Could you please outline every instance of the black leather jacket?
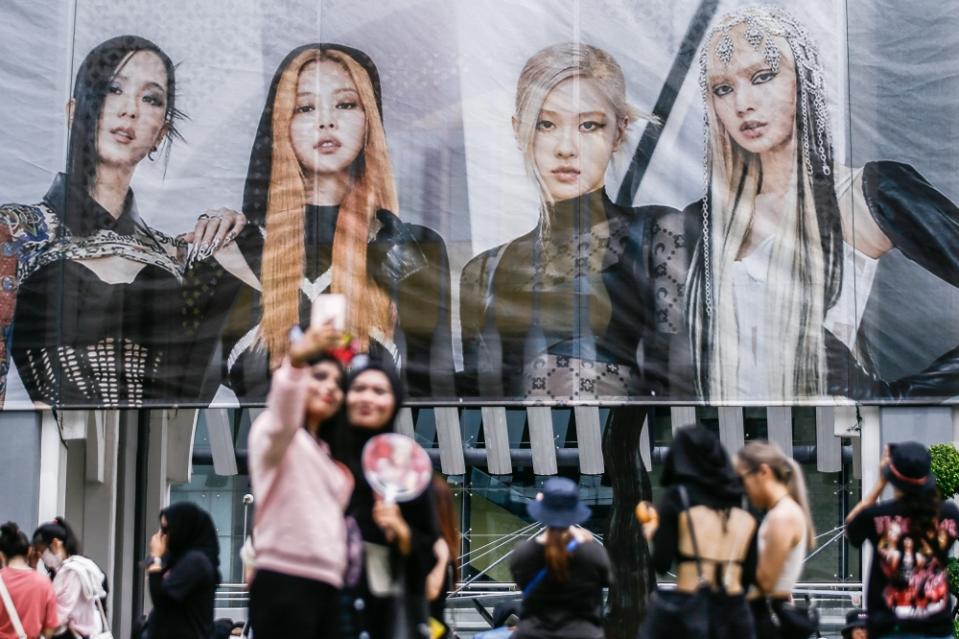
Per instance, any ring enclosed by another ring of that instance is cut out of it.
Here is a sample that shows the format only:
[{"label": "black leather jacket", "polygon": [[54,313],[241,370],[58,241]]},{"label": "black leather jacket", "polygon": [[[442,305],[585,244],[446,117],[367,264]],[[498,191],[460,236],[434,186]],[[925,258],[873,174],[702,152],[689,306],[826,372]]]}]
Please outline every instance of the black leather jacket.
[{"label": "black leather jacket", "polygon": [[[390,296],[397,309],[393,340],[408,392],[414,397],[449,397],[454,394],[452,348],[450,329],[450,275],[445,243],[437,233],[425,227],[401,222],[392,212],[381,210],[376,213],[380,228],[367,247],[367,272]],[[265,400],[270,378],[266,354],[259,348],[236,348],[238,342],[258,324],[262,313],[260,292],[230,272],[214,259],[194,264],[185,276],[184,289],[186,313],[183,326],[195,345],[185,366],[197,402],[208,404],[220,383],[228,384],[242,401],[261,402]],[[336,210],[329,216],[312,216],[308,206],[304,231],[307,276],[313,279],[330,265]],[[259,227],[250,224],[236,240],[251,272],[259,279],[264,235]],[[301,291],[301,325],[309,324],[310,301]],[[392,356],[383,346],[372,340],[369,355],[380,359]],[[227,367],[231,352],[240,356]]]}]

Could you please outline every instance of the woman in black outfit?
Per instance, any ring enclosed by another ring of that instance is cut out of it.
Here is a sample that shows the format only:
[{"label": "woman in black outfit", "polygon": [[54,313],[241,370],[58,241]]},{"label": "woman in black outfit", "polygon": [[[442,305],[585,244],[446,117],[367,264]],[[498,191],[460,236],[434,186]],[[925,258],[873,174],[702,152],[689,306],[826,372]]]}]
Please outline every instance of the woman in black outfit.
[{"label": "woman in black outfit", "polygon": [[603,589],[611,584],[611,567],[605,550],[588,531],[577,526],[590,516],[591,510],[579,501],[577,485],[569,479],[557,477],[547,480],[537,500],[528,503],[527,510],[531,517],[546,526],[546,531],[514,548],[510,561],[510,570],[518,586],[522,588],[524,599],[520,620],[513,637],[517,639],[600,639],[604,636],[603,623]]},{"label": "woman in black outfit", "polygon": [[418,498],[399,504],[386,503],[374,493],[363,472],[361,457],[364,446],[373,436],[394,431],[394,420],[403,400],[403,388],[396,373],[390,366],[370,361],[352,370],[348,379],[345,403],[350,436],[349,451],[334,450],[350,468],[356,482],[347,514],[355,519],[361,532],[364,545],[364,570],[359,584],[349,597],[356,627],[345,636],[357,637],[363,631],[368,632],[370,639],[386,639],[393,636],[428,637],[426,590],[427,575],[435,564],[434,547],[440,537],[432,488],[428,487]]},{"label": "woman in black outfit", "polygon": [[216,589],[221,579],[219,568],[219,545],[215,527],[209,514],[191,502],[179,502],[162,510],[160,514],[160,529],[150,540],[151,563],[147,569],[149,587],[153,608],[148,621],[148,636],[152,639],[208,639],[214,635],[214,601]]},{"label": "woman in black outfit", "polygon": [[196,262],[187,273],[184,289],[188,333],[196,343],[188,370],[200,375],[219,346],[222,360],[212,362],[211,378],[193,380],[204,404],[211,399],[222,380],[243,401],[264,401],[271,374],[281,363],[290,326],[309,323],[311,305],[322,293],[340,293],[347,297],[346,331],[360,342],[361,349],[378,358],[395,360],[413,395],[451,395],[453,366],[449,313],[449,267],[445,244],[438,234],[426,227],[402,222],[398,216],[398,197],[382,119],[382,101],[378,70],[364,52],[338,44],[316,43],[295,48],[280,64],[273,79],[252,148],[243,199],[243,212],[251,222],[235,241],[208,260]]},{"label": "woman in black outfit", "polygon": [[[754,577],[756,564],[756,520],[743,506],[744,493],[738,477],[719,439],[709,431],[697,426],[688,426],[677,431],[665,461],[661,482],[665,489],[651,522],[643,524],[644,532],[653,545],[652,563],[659,574],[667,573],[675,564],[677,592],[694,593],[703,578],[710,584],[713,594],[710,605],[710,639],[750,639],[756,635],[745,597],[747,587]],[[664,625],[654,606],[647,616],[640,633],[642,639],[665,638],[683,639],[677,628]],[[694,546],[694,532],[699,564]]]},{"label": "woman in black outfit", "polygon": [[[138,213],[135,197],[129,186],[138,164],[177,136],[174,64],[156,44],[135,35],[113,37],[94,48],[80,65],[69,106],[70,130],[66,171],[58,175],[41,202],[33,205],[9,204],[0,207],[0,240],[4,247],[1,269],[0,316],[5,343],[12,335],[12,355],[31,401],[58,406],[91,405],[105,406],[140,405],[153,399],[172,397],[176,388],[175,339],[170,330],[179,320],[176,306],[169,303],[178,296],[180,277],[175,239],[148,226]],[[9,362],[5,348],[0,351],[0,376],[5,383]]]},{"label": "woman in black outfit", "polygon": [[[180,250],[185,243],[151,227],[139,214],[131,182],[140,164],[180,137],[176,126],[182,115],[176,107],[175,66],[167,54],[154,43],[140,36],[124,35],[109,39],[91,50],[80,65],[69,104],[69,140],[65,172],[58,174],[40,203],[0,205],[0,337],[0,405],[4,397],[10,354],[32,402],[55,406],[132,406],[176,400],[181,389],[181,360],[185,344],[180,327]],[[181,238],[190,241],[200,229],[225,236],[228,230],[238,231],[243,226],[233,214],[199,222],[194,232]]]},{"label": "woman in black outfit", "polygon": [[[627,129],[643,116],[626,103],[624,72],[611,54],[596,47],[573,42],[549,46],[529,58],[518,80],[513,128],[530,178],[538,187],[541,201],[539,221],[530,232],[475,256],[462,270],[460,300],[464,365],[462,393],[491,397],[521,397],[565,400],[662,394],[668,389],[682,393],[676,384],[685,378],[670,360],[670,344],[682,331],[683,284],[688,262],[682,216],[672,207],[619,205],[608,198],[603,181],[610,161],[623,147]],[[636,356],[641,347],[642,368]]]}]

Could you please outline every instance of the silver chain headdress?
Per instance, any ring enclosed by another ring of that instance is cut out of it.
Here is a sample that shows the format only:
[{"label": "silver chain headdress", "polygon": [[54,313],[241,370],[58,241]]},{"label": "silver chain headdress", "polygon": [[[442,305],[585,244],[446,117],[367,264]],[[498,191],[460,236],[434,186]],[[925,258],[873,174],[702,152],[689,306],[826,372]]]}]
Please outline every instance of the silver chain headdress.
[{"label": "silver chain headdress", "polygon": [[[712,295],[709,223],[709,205],[712,153],[710,146],[709,95],[707,68],[711,55],[725,66],[730,63],[735,52],[735,44],[731,34],[732,28],[745,25],[744,39],[756,51],[761,53],[773,72],[779,71],[782,54],[774,38],[782,38],[787,44],[795,64],[796,79],[799,87],[799,104],[801,148],[803,165],[810,176],[813,171],[809,131],[814,132],[816,149],[823,174],[830,175],[832,148],[830,121],[825,88],[825,77],[818,49],[803,24],[790,13],[778,7],[758,5],[743,8],[725,15],[708,33],[700,53],[700,86],[704,107],[704,180],[705,188],[702,211],[703,222],[704,300],[707,316],[712,316]],[[813,113],[809,113],[810,96]]]}]

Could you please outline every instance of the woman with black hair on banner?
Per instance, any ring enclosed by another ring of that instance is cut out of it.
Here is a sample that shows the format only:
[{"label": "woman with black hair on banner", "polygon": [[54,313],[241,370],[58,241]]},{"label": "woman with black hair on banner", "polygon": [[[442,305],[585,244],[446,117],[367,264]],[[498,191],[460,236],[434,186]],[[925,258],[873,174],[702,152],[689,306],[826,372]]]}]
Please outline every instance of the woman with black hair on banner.
[{"label": "woman with black hair on banner", "polygon": [[209,514],[191,502],[177,502],[160,511],[160,528],[150,539],[150,557],[147,569],[148,586],[153,607],[147,623],[148,639],[208,639],[214,635],[214,601],[216,589],[222,579],[219,570],[219,543],[215,526]]},{"label": "woman with black hair on banner", "polygon": [[340,339],[333,327],[311,327],[304,336],[290,344],[287,358],[273,376],[266,409],[251,426],[248,442],[251,480],[257,506],[253,531],[256,554],[256,572],[250,588],[250,619],[255,638],[263,639],[294,636],[304,638],[339,637],[336,624],[347,561],[347,534],[344,515],[353,487],[353,477],[344,465],[333,460],[328,442],[335,438],[343,423],[344,366],[328,352]]},{"label": "woman with black hair on banner", "polygon": [[[708,619],[708,636],[712,639],[751,639],[755,633],[745,594],[755,575],[756,563],[756,520],[744,507],[744,493],[728,455],[716,435],[699,426],[687,426],[677,430],[664,462],[661,484],[665,489],[655,509],[643,503],[638,510],[645,535],[653,544],[652,563],[658,573],[663,574],[675,566],[676,590],[668,596],[692,599],[702,583],[709,585],[708,611],[702,611]],[[640,632],[641,639],[682,639],[690,634],[675,626],[675,619],[663,615],[655,600],[661,593],[655,593]]]},{"label": "woman with black hair on banner", "polygon": [[[151,227],[140,217],[130,182],[139,163],[179,136],[176,123],[183,117],[175,106],[175,69],[170,57],[155,44],[137,35],[115,37],[96,46],[81,63],[68,107],[69,133],[67,165],[38,205],[8,204],[0,207],[0,284],[0,331],[0,398],[4,392],[9,363],[8,345],[31,401],[54,406],[138,406],[156,400],[174,400],[180,387],[180,356],[183,343],[176,328],[180,323],[178,300],[181,277],[177,240]],[[217,231],[228,232],[237,220],[217,220]]]},{"label": "woman with black hair on banner", "polygon": [[31,639],[41,638],[50,639],[59,625],[57,614],[57,601],[50,581],[31,567],[27,560],[30,548],[27,537],[14,522],[8,522],[0,526],[0,639],[20,639],[21,634]]},{"label": "woman with black hair on banner", "polygon": [[603,589],[610,585],[612,578],[609,559],[603,546],[594,540],[589,531],[579,526],[590,517],[591,509],[580,502],[577,485],[569,478],[556,477],[546,480],[541,494],[527,504],[528,515],[547,528],[543,533],[518,545],[511,553],[510,570],[517,585],[523,591],[523,604],[519,622],[513,635],[514,639],[600,639],[604,638],[603,621]]},{"label": "woman with black hair on banner", "polygon": [[109,630],[105,623],[104,601],[107,596],[105,575],[95,562],[81,554],[80,543],[69,524],[61,517],[56,517],[53,521],[40,525],[33,534],[33,549],[52,576],[53,586],[57,601],[58,616],[60,623],[56,637],[64,639],[72,639],[77,636],[88,637]]},{"label": "woman with black hair on banner", "polygon": [[[605,193],[605,174],[613,155],[621,150],[627,129],[637,118],[649,118],[627,105],[623,70],[609,53],[591,45],[569,42],[546,47],[528,59],[518,79],[513,126],[529,175],[540,191],[540,217],[533,231],[474,257],[462,271],[460,296],[464,362],[463,393],[490,397],[519,397],[553,399],[581,399],[663,394],[679,378],[669,364],[670,341],[682,328],[683,285],[688,261],[680,212],[663,206],[624,207],[612,202]],[[642,368],[636,357],[641,345]]]},{"label": "woman with black hair on banner", "polygon": [[[852,545],[859,547],[868,539],[873,550],[866,596],[868,637],[953,637],[953,599],[950,594],[948,563],[952,549],[959,536],[959,508],[952,502],[942,500],[932,470],[929,450],[919,442],[910,441],[887,445],[881,460],[878,482],[850,512],[846,519],[846,535]],[[888,485],[893,488],[893,499],[878,502]]]},{"label": "woman with black hair on banner", "polygon": [[364,447],[375,435],[394,432],[396,416],[402,406],[404,395],[401,381],[389,362],[380,363],[360,355],[347,379],[345,403],[350,436],[347,449],[341,452],[355,479],[355,487],[347,513],[354,518],[360,530],[364,546],[364,564],[358,587],[349,595],[353,632],[346,635],[354,639],[366,631],[371,639],[428,637],[426,589],[427,576],[435,564],[434,547],[440,536],[432,487],[428,485],[420,496],[402,503],[390,503],[375,493],[364,473],[361,458]]},{"label": "woman with black hair on banner", "polygon": [[789,401],[841,395],[872,400],[943,397],[959,394],[959,348],[947,352],[919,373],[893,381],[880,379],[859,325],[875,281],[878,259],[894,249],[951,285],[959,287],[959,209],[908,165],[888,161],[870,162],[855,171],[834,164],[823,67],[818,50],[801,22],[782,8],[751,7],[725,15],[707,36],[700,57],[700,80],[706,115],[706,198],[686,209],[690,236],[700,236],[687,289],[687,311],[698,391],[703,398],[719,402],[772,399]]},{"label": "woman with black hair on banner", "polygon": [[347,296],[346,332],[375,357],[394,360],[417,395],[452,394],[441,387],[452,377],[452,354],[449,327],[449,269],[444,241],[431,229],[402,222],[397,216],[398,198],[382,118],[381,88],[377,68],[365,53],[349,47],[326,43],[301,46],[286,56],[274,76],[254,142],[244,192],[243,211],[252,222],[234,243],[218,252],[212,260],[197,262],[187,276],[186,295],[188,329],[197,341],[188,371],[201,375],[219,345],[223,362],[213,362],[214,378],[194,381],[204,403],[212,397],[221,380],[242,400],[263,401],[271,374],[285,356],[289,327],[308,323],[311,303],[326,292]]}]

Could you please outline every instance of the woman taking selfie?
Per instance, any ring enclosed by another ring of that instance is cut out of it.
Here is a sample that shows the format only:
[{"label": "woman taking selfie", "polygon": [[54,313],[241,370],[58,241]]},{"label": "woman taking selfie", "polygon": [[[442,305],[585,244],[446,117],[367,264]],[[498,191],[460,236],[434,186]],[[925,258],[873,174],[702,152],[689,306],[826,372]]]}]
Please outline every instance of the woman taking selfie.
[{"label": "woman taking selfie", "polygon": [[253,530],[256,552],[256,571],[250,590],[250,619],[255,636],[264,639],[295,636],[313,638],[338,637],[333,619],[337,618],[347,559],[347,534],[343,516],[354,484],[350,472],[332,459],[326,439],[333,437],[342,416],[344,373],[340,362],[325,353],[340,337],[332,327],[311,327],[303,337],[290,345],[287,359],[274,374],[266,410],[252,425],[248,442],[252,487],[257,506]]}]

